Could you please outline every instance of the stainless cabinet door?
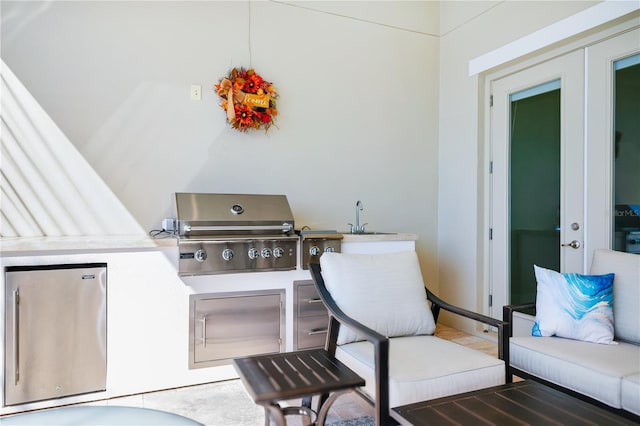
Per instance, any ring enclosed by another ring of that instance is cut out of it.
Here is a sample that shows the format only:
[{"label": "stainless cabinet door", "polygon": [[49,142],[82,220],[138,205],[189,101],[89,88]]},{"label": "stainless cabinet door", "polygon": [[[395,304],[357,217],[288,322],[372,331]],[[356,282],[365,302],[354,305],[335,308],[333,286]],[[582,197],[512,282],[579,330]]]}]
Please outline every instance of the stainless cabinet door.
[{"label": "stainless cabinet door", "polygon": [[57,265],[35,269],[16,267],[7,267],[5,293],[5,406],[90,392],[105,390],[106,386],[106,267],[79,267],[75,265]]},{"label": "stainless cabinet door", "polygon": [[197,295],[191,297],[191,323],[192,337],[190,341],[191,347],[190,368],[203,367],[225,363],[236,357],[281,352],[283,347],[284,317],[284,292],[278,291],[261,294],[249,292],[245,293]]}]

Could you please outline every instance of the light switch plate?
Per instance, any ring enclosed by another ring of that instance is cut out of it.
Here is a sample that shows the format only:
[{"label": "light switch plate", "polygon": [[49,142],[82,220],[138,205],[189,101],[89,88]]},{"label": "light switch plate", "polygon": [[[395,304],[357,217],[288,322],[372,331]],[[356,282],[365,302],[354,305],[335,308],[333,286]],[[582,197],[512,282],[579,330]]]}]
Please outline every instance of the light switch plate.
[{"label": "light switch plate", "polygon": [[201,85],[196,84],[192,84],[190,94],[191,92],[191,100],[201,100],[202,98],[202,92]]}]

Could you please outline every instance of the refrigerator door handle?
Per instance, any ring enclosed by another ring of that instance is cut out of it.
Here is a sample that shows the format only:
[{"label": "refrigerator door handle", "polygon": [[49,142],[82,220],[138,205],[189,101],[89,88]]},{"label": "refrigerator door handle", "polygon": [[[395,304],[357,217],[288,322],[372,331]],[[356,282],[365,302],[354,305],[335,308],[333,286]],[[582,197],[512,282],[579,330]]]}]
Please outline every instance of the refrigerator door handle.
[{"label": "refrigerator door handle", "polygon": [[20,298],[19,291],[17,288],[13,293],[13,355],[14,377],[14,385],[18,386],[19,378],[19,312],[19,308]]}]

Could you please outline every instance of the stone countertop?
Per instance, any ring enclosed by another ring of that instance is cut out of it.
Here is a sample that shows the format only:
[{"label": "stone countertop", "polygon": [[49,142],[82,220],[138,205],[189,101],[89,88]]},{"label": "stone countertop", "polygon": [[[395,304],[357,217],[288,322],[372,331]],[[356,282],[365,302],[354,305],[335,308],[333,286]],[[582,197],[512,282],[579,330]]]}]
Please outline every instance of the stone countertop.
[{"label": "stone countertop", "polygon": [[[417,234],[411,233],[382,233],[356,234],[344,233],[342,242],[370,242],[393,241],[416,241],[418,238]],[[161,247],[168,247],[177,245],[177,238],[165,238],[163,239],[155,239],[156,244]]]},{"label": "stone countertop", "polygon": [[411,233],[381,233],[359,234],[344,233],[342,242],[373,242],[396,241],[416,241],[418,238],[417,234]]},{"label": "stone countertop", "polygon": [[[107,236],[76,236],[54,237],[30,237],[0,238],[0,256],[5,256],[19,254],[25,254],[29,252],[58,252],[62,251],[83,252],[101,251],[144,250],[172,247],[177,247],[177,238],[173,237],[161,238],[154,238],[144,235],[122,235],[116,236],[111,235]],[[417,234],[409,233],[382,233],[356,234],[344,233],[342,242],[374,242],[397,241],[414,241],[418,239]]]},{"label": "stone countertop", "polygon": [[[416,241],[418,238],[417,234],[411,233],[382,233],[356,234],[344,233],[342,242],[372,242],[395,241]],[[153,239],[159,247],[169,247],[177,245],[177,238],[166,238],[162,239]]]},{"label": "stone countertop", "polygon": [[[3,256],[19,254],[26,254],[30,252],[84,252],[122,250],[133,250],[131,251],[154,249],[164,246],[156,242],[161,241],[145,235],[112,235],[104,236],[96,235],[94,236],[70,236],[48,237],[20,237],[0,238],[0,255]],[[176,245],[174,238],[172,244]]]}]

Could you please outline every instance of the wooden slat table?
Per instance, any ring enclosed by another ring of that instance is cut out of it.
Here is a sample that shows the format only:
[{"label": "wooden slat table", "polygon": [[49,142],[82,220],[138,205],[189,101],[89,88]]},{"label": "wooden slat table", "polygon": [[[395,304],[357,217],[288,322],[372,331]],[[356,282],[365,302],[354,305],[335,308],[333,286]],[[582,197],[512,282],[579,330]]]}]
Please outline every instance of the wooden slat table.
[{"label": "wooden slat table", "polygon": [[[249,394],[257,404],[263,405],[265,409],[265,425],[269,425],[270,417],[279,425],[285,426],[286,422],[285,415],[296,414],[306,416],[312,423],[315,413],[310,409],[310,398],[315,395],[331,395],[321,406],[317,414],[317,424],[323,425],[328,411],[331,405],[339,395],[364,385],[365,381],[342,363],[330,355],[322,348],[303,351],[253,356],[233,359],[234,365]],[[293,407],[281,407],[279,402],[298,398],[306,399],[309,406]]]},{"label": "wooden slat table", "polygon": [[523,381],[504,385],[398,407],[392,409],[393,417],[402,424],[418,426],[425,425],[510,425],[633,425],[637,423],[616,414],[534,381]]}]

